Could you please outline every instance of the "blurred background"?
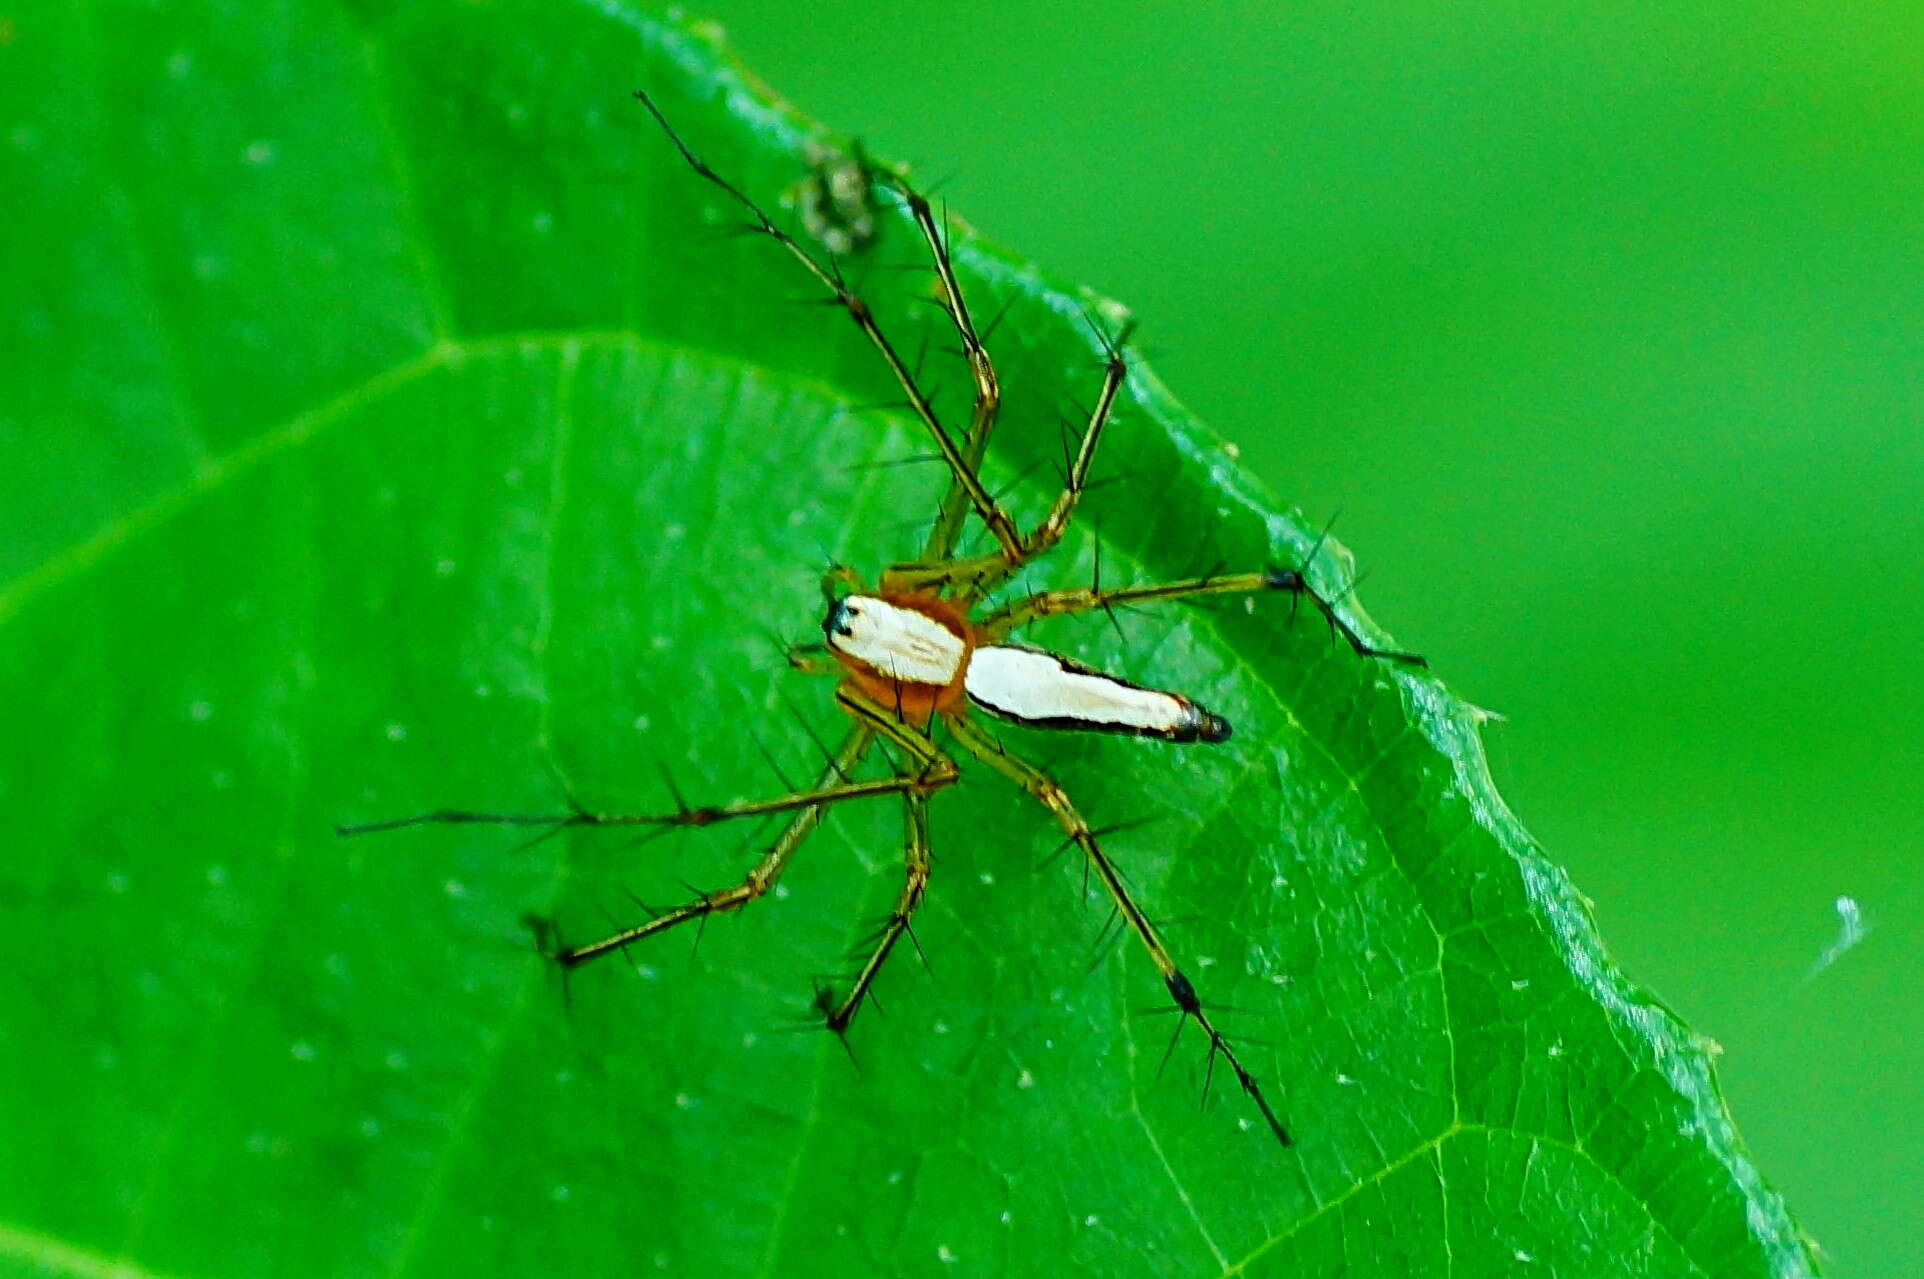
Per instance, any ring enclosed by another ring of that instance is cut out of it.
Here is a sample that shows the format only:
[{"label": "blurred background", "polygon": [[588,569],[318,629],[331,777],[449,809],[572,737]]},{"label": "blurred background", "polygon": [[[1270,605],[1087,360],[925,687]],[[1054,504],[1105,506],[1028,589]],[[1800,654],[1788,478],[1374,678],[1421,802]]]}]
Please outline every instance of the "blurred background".
[{"label": "blurred background", "polygon": [[[1621,963],[1724,1049],[1721,1075],[1742,1131],[1839,1276],[1917,1275],[1924,1190],[1923,806],[1924,426],[1924,9],[1910,5],[1714,1],[1682,5],[1009,3],[825,5],[800,22],[788,0],[703,0],[748,64],[810,114],[920,168],[977,226],[1055,273],[1125,300],[1143,320],[1142,346],[1180,398],[1228,437],[1273,491],[1337,525],[1368,571],[1366,605],[1471,700],[1509,717],[1487,734],[1495,773],[1514,809],[1587,894]],[[1845,950],[1841,897],[1856,902],[1869,933]]]}]

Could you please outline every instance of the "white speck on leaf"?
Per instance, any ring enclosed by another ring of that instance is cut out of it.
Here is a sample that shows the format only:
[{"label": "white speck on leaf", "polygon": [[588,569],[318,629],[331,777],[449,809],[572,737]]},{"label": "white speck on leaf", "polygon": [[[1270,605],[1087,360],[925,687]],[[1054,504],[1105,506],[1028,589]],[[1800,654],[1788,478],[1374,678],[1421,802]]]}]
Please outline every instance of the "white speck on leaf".
[{"label": "white speck on leaf", "polygon": [[189,717],[196,722],[205,722],[211,718],[214,712],[214,707],[208,701],[198,700],[188,706]]},{"label": "white speck on leaf", "polygon": [[450,897],[457,898],[466,897],[467,888],[459,881],[451,879],[445,882],[443,888],[445,894]]},{"label": "white speck on leaf", "polygon": [[258,167],[271,163],[275,157],[275,148],[272,142],[265,140],[256,140],[248,145],[244,152],[244,160],[250,165]]},{"label": "white speck on leaf", "polygon": [[937,1250],[937,1258],[944,1263],[953,1263],[957,1260],[956,1256],[947,1244],[939,1244]]},{"label": "white speck on leaf", "polygon": [[979,877],[980,882],[985,886],[993,886],[995,882],[993,875],[988,872],[982,872]]},{"label": "white speck on leaf", "polygon": [[556,1202],[565,1202],[570,1198],[571,1192],[568,1186],[564,1184],[554,1186],[551,1192],[551,1199]]},{"label": "white speck on leaf", "polygon": [[679,1109],[686,1110],[693,1108],[697,1103],[696,1099],[685,1093],[677,1093],[674,1099],[674,1103]]},{"label": "white speck on leaf", "polygon": [[365,1117],[360,1121],[359,1130],[364,1137],[371,1139],[379,1137],[382,1129],[378,1120],[372,1117]]},{"label": "white speck on leaf", "polygon": [[219,887],[227,883],[228,873],[225,867],[219,864],[215,864],[208,867],[206,873],[207,882],[212,886]]},{"label": "white speck on leaf", "polygon": [[543,211],[535,214],[531,220],[532,230],[539,234],[547,234],[553,227],[553,217],[551,213]]},{"label": "white speck on leaf", "polygon": [[314,1060],[316,1056],[316,1048],[310,1043],[304,1040],[294,1042],[290,1047],[290,1054],[296,1061],[307,1062]]},{"label": "white speck on leaf", "polygon": [[437,560],[435,567],[435,571],[438,576],[445,577],[451,576],[455,572],[456,562],[450,558],[443,557]]},{"label": "white speck on leaf", "polygon": [[185,78],[193,70],[194,60],[192,54],[184,49],[171,54],[166,63],[166,70],[169,76],[176,80]]},{"label": "white speck on leaf", "polygon": [[1516,991],[1520,991],[1528,989],[1530,985],[1530,980],[1526,978],[1513,979],[1510,984],[1512,990]]},{"label": "white speck on leaf", "polygon": [[389,1051],[383,1059],[383,1063],[388,1069],[397,1071],[405,1069],[408,1065],[408,1059],[404,1053],[397,1049]]},{"label": "white speck on leaf", "polygon": [[395,742],[404,741],[408,735],[405,727],[398,723],[389,723],[384,731],[388,740]]},{"label": "white speck on leaf", "polygon": [[119,894],[127,892],[131,882],[125,873],[118,871],[112,871],[105,878],[106,887],[112,892]]},{"label": "white speck on leaf", "polygon": [[1033,1087],[1036,1081],[1031,1071],[1024,1067],[1017,1076],[1016,1085],[1018,1089],[1028,1089]]}]

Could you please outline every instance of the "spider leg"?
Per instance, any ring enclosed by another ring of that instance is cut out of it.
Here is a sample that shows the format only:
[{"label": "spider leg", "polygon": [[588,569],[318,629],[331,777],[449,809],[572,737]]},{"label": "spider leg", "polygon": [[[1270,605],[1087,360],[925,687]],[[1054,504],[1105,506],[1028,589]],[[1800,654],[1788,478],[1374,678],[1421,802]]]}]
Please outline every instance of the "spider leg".
[{"label": "spider leg", "polygon": [[1122,919],[1136,936],[1158,970],[1177,1009],[1188,1020],[1193,1020],[1209,1039],[1210,1069],[1220,1055],[1281,1144],[1290,1145],[1292,1140],[1255,1079],[1241,1063],[1233,1047],[1209,1017],[1191,983],[1172,958],[1152,923],[1140,908],[1109,858],[1100,850],[1093,832],[1061,788],[1041,771],[1004,751],[993,738],[957,714],[946,719],[956,741],[975,758],[1016,784],[1050,811],[1064,831],[1081,849],[1091,869],[1110,894]]},{"label": "spider leg", "polygon": [[1013,550],[1006,548],[984,555],[892,566],[884,575],[884,583],[895,589],[946,588],[956,590],[958,599],[979,600],[1057,544],[1069,526],[1078,502],[1088,486],[1088,472],[1127,373],[1127,364],[1119,343],[1104,340],[1107,358],[1102,386],[1084,429],[1079,446],[1067,465],[1063,489],[1045,517]]},{"label": "spider leg", "polygon": [[701,160],[674,129],[656,103],[643,90],[635,93],[674,145],[686,165],[747,212],[752,220],[751,230],[778,242],[830,295],[829,301],[843,309],[875,348],[906,395],[909,404],[950,469],[953,481],[1008,555],[1019,554],[1021,538],[1012,520],[985,488],[964,453],[938,417],[931,402],[865,302],[844,281],[838,268],[823,265],[792,236],[780,228],[753,200]]},{"label": "spider leg", "polygon": [[337,827],[337,835],[351,837],[429,824],[536,826],[548,828],[548,835],[570,827],[702,827],[733,819],[765,816],[869,796],[908,792],[930,784],[921,773],[864,781],[835,781],[818,787],[768,799],[716,805],[681,806],[675,812],[662,814],[605,814],[578,808],[564,814],[502,814],[446,809],[362,824]]},{"label": "spider leg", "polygon": [[790,644],[784,650],[785,660],[791,669],[807,676],[820,676],[844,674],[844,668],[827,653],[826,646],[818,642]]},{"label": "spider leg", "polygon": [[[963,464],[978,477],[1000,404],[999,384],[993,363],[976,329],[962,290],[956,278],[946,223],[937,225],[929,202],[899,174],[890,174],[888,180],[897,188],[911,217],[924,237],[943,293],[938,302],[955,327],[976,388],[969,430],[963,446]],[[924,561],[939,562],[952,557],[971,496],[958,475],[952,480],[923,553]]]},{"label": "spider leg", "polygon": [[991,641],[997,641],[1043,617],[1107,610],[1119,605],[1213,595],[1275,591],[1287,593],[1296,601],[1308,600],[1322,615],[1334,633],[1341,634],[1358,655],[1425,667],[1428,660],[1417,654],[1378,647],[1368,642],[1336,609],[1336,601],[1317,592],[1300,569],[1270,569],[1262,572],[1206,576],[1167,583],[1108,588],[1098,586],[1039,592],[1014,601],[989,614],[980,624]]},{"label": "spider leg", "polygon": [[827,1027],[839,1036],[844,1033],[869,992],[874,980],[897,943],[907,934],[912,942],[911,918],[923,897],[930,869],[930,859],[927,820],[927,796],[908,792],[905,796],[905,882],[894,909],[884,925],[869,957],[857,974],[847,994],[826,1010]]},{"label": "spider leg", "polygon": [[741,883],[717,891],[701,893],[682,905],[654,915],[642,924],[615,932],[596,942],[560,950],[553,956],[565,967],[572,968],[692,920],[703,921],[710,915],[737,910],[769,892],[800,844],[819,824],[823,808],[836,799],[855,796],[834,794],[858,783],[833,784],[835,778],[846,776],[878,735],[895,742],[915,759],[916,771],[890,778],[863,793],[895,792],[925,796],[954,782],[959,776],[954,764],[920,732],[895,720],[888,710],[848,690],[840,690],[837,701],[858,722],[824,771],[819,789],[796,798],[788,807],[798,810],[769,850],[758,860]]},{"label": "spider leg", "polygon": [[1102,335],[1106,356],[1102,384],[1076,453],[1069,467],[1064,488],[1041,523],[1023,540],[1021,557],[1010,564],[1010,573],[1056,546],[1072,520],[1075,509],[1087,485],[1088,473],[1104,430],[1111,417],[1114,403],[1127,376],[1128,366],[1122,350],[1129,336],[1126,331],[1114,340]]}]

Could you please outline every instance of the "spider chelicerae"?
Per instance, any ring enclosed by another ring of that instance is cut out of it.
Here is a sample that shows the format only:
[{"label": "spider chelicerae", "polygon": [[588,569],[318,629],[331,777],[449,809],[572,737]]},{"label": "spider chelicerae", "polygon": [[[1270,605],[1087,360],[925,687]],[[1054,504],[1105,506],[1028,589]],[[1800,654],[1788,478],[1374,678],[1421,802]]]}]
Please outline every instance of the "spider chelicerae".
[{"label": "spider chelicerae", "polygon": [[[1056,499],[1040,523],[1023,531],[984,485],[979,475],[1001,399],[997,376],[955,276],[947,234],[926,200],[899,172],[877,168],[873,175],[895,193],[926,244],[938,289],[936,300],[955,329],[975,387],[969,425],[958,440],[865,303],[846,283],[832,255],[826,265],[742,191],[698,158],[645,91],[636,94],[690,168],[748,214],[747,230],[780,244],[852,320],[883,360],[950,474],[949,488],[918,560],[887,567],[872,587],[850,568],[835,566],[824,577],[823,644],[790,650],[790,662],[804,670],[842,675],[834,698],[852,724],[813,787],[774,798],[641,815],[574,812],[540,816],[445,810],[341,829],[352,835],[430,823],[584,827],[700,827],[736,819],[790,814],[785,828],[739,884],[706,893],[594,942],[554,949],[551,956],[569,969],[688,923],[740,908],[768,893],[829,805],[881,795],[900,795],[905,811],[905,878],[899,897],[866,960],[840,997],[826,990],[818,1002],[830,1030],[844,1034],[922,901],[930,873],[929,798],[960,779],[959,767],[929,731],[939,721],[951,742],[1042,804],[1081,853],[1161,976],[1175,1008],[1207,1036],[1210,1072],[1220,1055],[1280,1143],[1290,1144],[1286,1127],[1209,1012],[1068,794],[1042,770],[1014,755],[970,717],[971,709],[1031,728],[1127,734],[1179,743],[1218,744],[1231,736],[1230,723],[1181,694],[1138,685],[1010,639],[1038,618],[1203,596],[1279,592],[1310,602],[1361,657],[1421,664],[1420,656],[1370,646],[1296,568],[1272,568],[1147,585],[1046,590],[989,609],[983,601],[1060,542],[1087,487],[1091,463],[1128,374],[1126,331],[1112,337],[1096,329],[1105,356],[1101,385]],[[857,781],[854,770],[879,741],[892,744],[906,765],[891,777]],[[978,520],[995,546],[980,556],[956,553],[969,519]]]}]

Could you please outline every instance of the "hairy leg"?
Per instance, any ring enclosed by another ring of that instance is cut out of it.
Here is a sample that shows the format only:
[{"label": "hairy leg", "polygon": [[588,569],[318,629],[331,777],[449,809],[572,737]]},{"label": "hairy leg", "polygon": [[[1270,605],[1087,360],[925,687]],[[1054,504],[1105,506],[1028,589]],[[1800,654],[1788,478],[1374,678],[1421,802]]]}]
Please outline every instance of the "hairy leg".
[{"label": "hairy leg", "polygon": [[905,882],[894,908],[876,940],[870,956],[859,971],[846,995],[838,1002],[830,1002],[825,990],[823,1004],[829,1030],[843,1034],[862,1004],[886,959],[905,933],[913,939],[910,920],[923,897],[931,866],[927,822],[927,795],[908,793],[905,797]]},{"label": "hairy leg", "polygon": [[999,640],[1040,618],[1111,609],[1116,605],[1238,593],[1283,592],[1296,601],[1307,599],[1323,616],[1333,632],[1341,634],[1357,654],[1426,667],[1426,659],[1417,654],[1374,647],[1337,613],[1334,604],[1317,593],[1298,569],[1273,569],[1260,572],[1209,576],[1168,583],[1111,588],[1090,587],[1041,592],[1010,603],[986,617],[981,625],[991,640]]},{"label": "hairy leg", "polygon": [[[836,700],[856,721],[855,727],[826,768],[817,796],[840,787],[874,786],[861,793],[929,794],[953,783],[959,775],[953,763],[919,730],[897,721],[888,710],[850,690],[841,689]],[[585,945],[563,949],[554,957],[570,968],[688,922],[739,909],[769,892],[801,843],[817,827],[828,800],[818,798],[791,805],[797,813],[767,852],[755,864],[741,883],[699,896],[638,925]],[[873,784],[846,781],[849,772],[878,735],[901,745],[914,761],[914,770]]]},{"label": "hairy leg", "polygon": [[[968,470],[978,476],[1000,405],[1000,389],[993,363],[978,334],[955,272],[946,228],[937,224],[928,201],[898,175],[891,175],[891,182],[901,194],[910,215],[925,239],[942,292],[941,305],[954,325],[975,386],[970,426],[963,448],[963,461]],[[933,563],[948,560],[953,554],[969,504],[969,494],[959,477],[953,477],[923,551],[923,561]]]},{"label": "hairy leg", "polygon": [[962,490],[969,504],[1009,555],[1019,554],[1021,538],[1011,519],[984,487],[961,448],[941,421],[904,360],[880,327],[868,305],[847,286],[837,269],[820,264],[796,239],[774,223],[758,204],[695,155],[647,93],[638,91],[635,96],[647,108],[689,167],[750,214],[751,229],[779,243],[830,294],[830,300],[848,314],[879,354],[904,393],[910,406],[950,469],[953,483]]},{"label": "hairy leg", "polygon": [[1061,788],[1041,771],[1005,752],[993,738],[959,715],[947,720],[957,742],[969,753],[1016,784],[1051,812],[1068,837],[1081,849],[1092,871],[1111,895],[1119,915],[1136,936],[1157,969],[1177,1009],[1208,1036],[1211,1065],[1220,1054],[1281,1145],[1291,1144],[1287,1131],[1252,1075],[1244,1068],[1231,1045],[1213,1023],[1186,975],[1182,972],[1107,856],[1100,850],[1093,832]]}]

